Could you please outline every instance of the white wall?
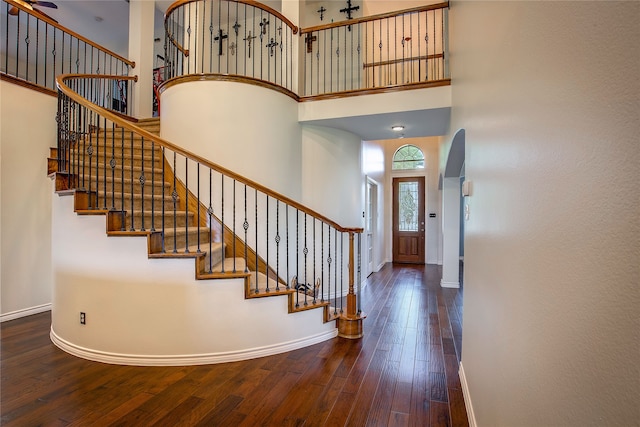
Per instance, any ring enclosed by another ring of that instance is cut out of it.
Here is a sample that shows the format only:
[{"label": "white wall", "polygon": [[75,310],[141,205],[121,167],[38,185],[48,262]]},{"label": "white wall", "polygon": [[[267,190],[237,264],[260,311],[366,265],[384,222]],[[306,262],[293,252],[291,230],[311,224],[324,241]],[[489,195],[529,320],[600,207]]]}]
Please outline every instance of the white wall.
[{"label": "white wall", "polygon": [[466,129],[466,179],[473,182],[473,194],[467,198],[471,215],[466,225],[462,365],[477,426],[629,426],[638,424],[640,392],[639,355],[640,251],[637,172],[640,162],[639,79],[640,2],[462,2],[454,1],[450,9],[453,98],[452,135],[460,127]]},{"label": "white wall", "polygon": [[205,158],[296,200],[301,198],[301,128],[297,121],[298,106],[296,101],[278,92],[253,85],[234,82],[198,81],[180,84],[169,88],[161,95],[162,110],[161,125],[162,137]]},{"label": "white wall", "polygon": [[361,157],[361,140],[356,135],[340,130],[319,126],[304,125],[302,135],[302,151],[301,155],[302,171],[302,203],[332,219],[344,227],[364,227],[362,212],[364,208],[364,193],[362,187],[363,180],[360,161]]},{"label": "white wall", "polygon": [[1,81],[0,86],[0,220],[1,245],[0,266],[1,271],[0,298],[0,317],[3,321],[49,309],[51,301],[51,185],[46,173],[50,147],[56,147],[56,124],[57,98]]}]

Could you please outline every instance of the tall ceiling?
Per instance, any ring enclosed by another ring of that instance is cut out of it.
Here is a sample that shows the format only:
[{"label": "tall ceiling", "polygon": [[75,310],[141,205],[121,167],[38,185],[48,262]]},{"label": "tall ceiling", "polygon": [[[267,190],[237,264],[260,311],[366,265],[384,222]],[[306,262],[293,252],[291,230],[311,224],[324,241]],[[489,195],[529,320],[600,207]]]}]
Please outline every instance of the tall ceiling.
[{"label": "tall ceiling", "polygon": [[[62,25],[83,36],[121,55],[126,56],[128,48],[129,18],[129,4],[127,0],[51,0],[58,8],[37,7],[43,12],[56,20]],[[157,31],[162,31],[163,15],[165,10],[173,2],[169,1],[157,1],[155,21]]]}]

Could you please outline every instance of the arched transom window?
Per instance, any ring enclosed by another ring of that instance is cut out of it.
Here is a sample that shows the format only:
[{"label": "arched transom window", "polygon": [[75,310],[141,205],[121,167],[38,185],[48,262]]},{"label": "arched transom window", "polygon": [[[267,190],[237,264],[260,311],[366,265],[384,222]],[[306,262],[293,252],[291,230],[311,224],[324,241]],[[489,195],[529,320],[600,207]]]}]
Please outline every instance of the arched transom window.
[{"label": "arched transom window", "polygon": [[392,169],[395,170],[422,169],[425,167],[424,156],[423,152],[417,147],[413,145],[404,145],[397,150],[393,158]]}]

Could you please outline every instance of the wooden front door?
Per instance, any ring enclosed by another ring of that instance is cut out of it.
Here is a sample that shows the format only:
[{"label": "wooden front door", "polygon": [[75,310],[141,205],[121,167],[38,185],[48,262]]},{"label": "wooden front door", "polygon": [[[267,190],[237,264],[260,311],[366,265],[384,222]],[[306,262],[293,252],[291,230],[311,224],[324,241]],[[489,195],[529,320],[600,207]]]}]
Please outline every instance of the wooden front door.
[{"label": "wooden front door", "polygon": [[424,177],[393,178],[393,262],[421,264],[425,264],[425,217],[424,188],[425,182]]}]

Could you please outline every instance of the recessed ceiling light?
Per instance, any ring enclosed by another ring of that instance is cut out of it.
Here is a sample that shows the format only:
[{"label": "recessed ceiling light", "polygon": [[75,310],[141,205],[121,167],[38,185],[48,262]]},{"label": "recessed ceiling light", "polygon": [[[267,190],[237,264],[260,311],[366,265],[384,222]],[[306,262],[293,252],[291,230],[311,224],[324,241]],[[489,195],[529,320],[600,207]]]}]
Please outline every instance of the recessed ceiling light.
[{"label": "recessed ceiling light", "polygon": [[404,130],[404,126],[398,125],[394,126],[393,125],[391,129],[394,131],[398,131],[397,132]]}]

